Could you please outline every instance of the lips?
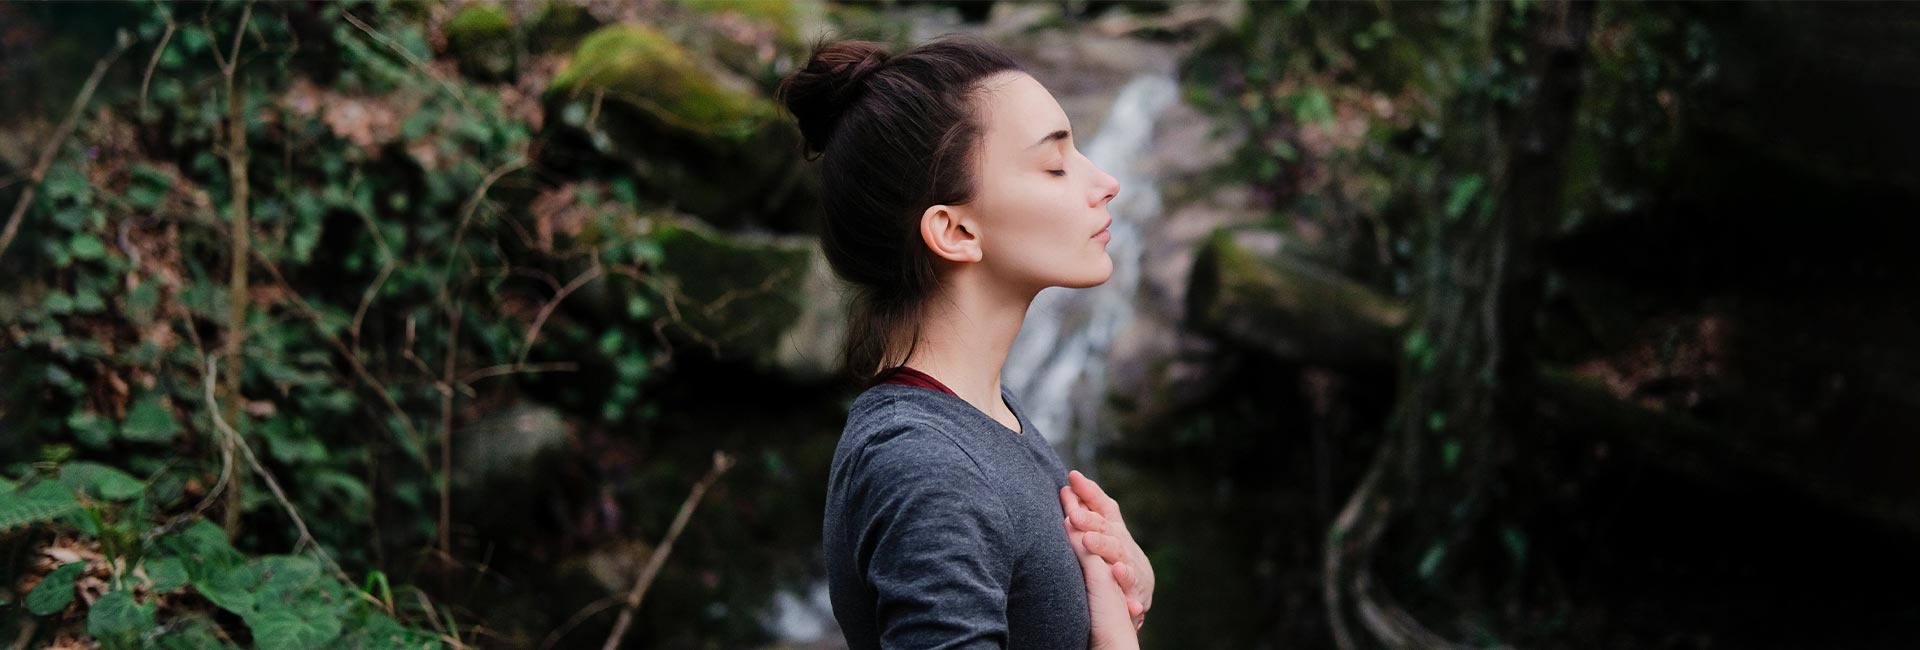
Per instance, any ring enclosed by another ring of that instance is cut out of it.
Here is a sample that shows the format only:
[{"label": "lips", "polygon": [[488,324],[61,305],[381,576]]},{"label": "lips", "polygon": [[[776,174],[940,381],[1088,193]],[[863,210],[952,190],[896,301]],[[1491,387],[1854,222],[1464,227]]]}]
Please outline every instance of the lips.
[{"label": "lips", "polygon": [[1095,232],[1092,236],[1098,236],[1102,232],[1107,231],[1110,226],[1112,222],[1112,218],[1110,216],[1106,222],[1100,230]]}]

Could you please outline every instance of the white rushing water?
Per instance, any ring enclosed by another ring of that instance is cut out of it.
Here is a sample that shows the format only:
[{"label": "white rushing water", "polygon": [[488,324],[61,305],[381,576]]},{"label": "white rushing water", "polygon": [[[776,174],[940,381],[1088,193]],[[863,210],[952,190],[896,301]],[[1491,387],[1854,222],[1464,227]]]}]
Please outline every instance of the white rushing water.
[{"label": "white rushing water", "polygon": [[1142,224],[1162,214],[1161,197],[1154,178],[1137,164],[1151,144],[1155,120],[1177,100],[1178,85],[1168,76],[1150,75],[1133,78],[1123,87],[1102,126],[1083,152],[1099,167],[1119,179],[1121,189],[1108,206],[1114,218],[1107,250],[1115,266],[1111,278],[1099,286],[1083,289],[1050,288],[1041,292],[1032,304],[1002,372],[1002,381],[1020,398],[1029,418],[1058,450],[1064,446],[1070,454],[1068,466],[1089,468],[1099,439],[1099,418],[1107,390],[1107,353],[1115,335],[1131,321],[1141,273]]}]

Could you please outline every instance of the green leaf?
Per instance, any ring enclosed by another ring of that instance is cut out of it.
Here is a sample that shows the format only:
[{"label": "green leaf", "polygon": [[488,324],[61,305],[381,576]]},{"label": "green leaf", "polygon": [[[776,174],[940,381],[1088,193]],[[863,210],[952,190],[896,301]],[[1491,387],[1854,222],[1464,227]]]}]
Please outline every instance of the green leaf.
[{"label": "green leaf", "polygon": [[184,563],[179,557],[164,557],[144,562],[145,573],[151,582],[151,589],[155,592],[163,593],[173,591],[187,584],[190,578]]},{"label": "green leaf", "polygon": [[86,561],[66,563],[56,568],[40,581],[26,597],[25,602],[28,611],[38,616],[46,616],[62,610],[74,599],[74,583],[85,568]]},{"label": "green leaf", "polygon": [[52,520],[81,509],[81,505],[70,488],[56,481],[42,481],[22,490],[17,490],[0,496],[0,533],[18,527]]},{"label": "green leaf", "polygon": [[1440,565],[1444,560],[1446,553],[1446,548],[1444,542],[1435,541],[1425,552],[1417,568],[1417,573],[1422,579],[1429,580],[1433,579],[1437,573]]},{"label": "green leaf", "polygon": [[129,291],[125,299],[125,305],[128,317],[137,325],[147,325],[154,319],[159,300],[158,290],[155,282],[147,281]]},{"label": "green leaf", "polygon": [[70,254],[77,259],[86,260],[97,260],[103,258],[106,253],[106,248],[99,238],[89,233],[76,233],[68,242],[68,249]]},{"label": "green leaf", "polygon": [[123,589],[107,593],[94,603],[88,614],[87,629],[89,634],[102,643],[102,648],[137,648],[140,635],[154,627],[153,604],[142,606],[135,602],[131,593]]},{"label": "green leaf", "polygon": [[114,422],[92,411],[81,410],[70,413],[66,421],[67,427],[76,440],[88,447],[99,449],[104,448],[110,444],[114,431]]},{"label": "green leaf", "polygon": [[1471,174],[1455,181],[1451,187],[1445,208],[1445,214],[1449,221],[1455,220],[1464,215],[1474,200],[1478,198],[1485,182],[1484,178],[1477,174]]},{"label": "green leaf", "polygon": [[297,650],[321,647],[339,636],[342,630],[341,622],[338,616],[319,615],[302,616],[310,612],[298,612],[291,610],[273,610],[248,618],[247,623],[254,636],[257,648],[261,650]]},{"label": "green leaf", "polygon": [[98,498],[110,500],[125,500],[138,495],[144,491],[144,483],[121,470],[98,463],[87,461],[72,461],[60,466],[60,481],[73,490]]},{"label": "green leaf", "polygon": [[168,406],[162,403],[160,394],[156,391],[143,395],[129,412],[120,432],[121,436],[132,441],[161,443],[170,442],[179,429]]},{"label": "green leaf", "polygon": [[48,293],[43,304],[45,311],[50,314],[58,314],[62,315],[71,313],[74,309],[74,303],[72,297],[64,292],[55,291]]}]

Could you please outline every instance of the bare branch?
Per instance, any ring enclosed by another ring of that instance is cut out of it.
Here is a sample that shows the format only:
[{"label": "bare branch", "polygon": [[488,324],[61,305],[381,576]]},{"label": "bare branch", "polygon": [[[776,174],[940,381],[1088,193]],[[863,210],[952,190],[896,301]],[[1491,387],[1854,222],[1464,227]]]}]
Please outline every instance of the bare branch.
[{"label": "bare branch", "polygon": [[4,254],[13,239],[38,187],[59,150],[71,134],[78,120],[79,114],[84,110],[105,74],[112,64],[133,43],[133,36],[123,28],[116,33],[116,46],[97,62],[88,78],[82,86],[68,112],[47,142],[43,145],[40,156],[4,227],[0,229],[0,254]]},{"label": "bare branch", "polygon": [[692,488],[662,541],[649,556],[648,560],[629,591],[621,611],[602,650],[615,650],[630,624],[633,614],[637,610],[650,586],[671,552],[674,544],[685,528],[694,509],[704,494],[735,462],[732,456],[724,452],[716,451],[713,456],[713,463],[708,473]]}]

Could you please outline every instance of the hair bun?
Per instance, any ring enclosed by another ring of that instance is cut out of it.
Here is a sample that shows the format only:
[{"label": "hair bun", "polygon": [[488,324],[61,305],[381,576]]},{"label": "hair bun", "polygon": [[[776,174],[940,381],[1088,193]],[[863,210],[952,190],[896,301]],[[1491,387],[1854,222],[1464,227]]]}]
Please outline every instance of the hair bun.
[{"label": "hair bun", "polygon": [[777,94],[779,99],[796,119],[806,144],[808,154],[823,151],[843,113],[865,93],[871,76],[883,69],[890,57],[883,44],[871,41],[845,40],[816,44],[807,63],[782,81]]}]

